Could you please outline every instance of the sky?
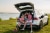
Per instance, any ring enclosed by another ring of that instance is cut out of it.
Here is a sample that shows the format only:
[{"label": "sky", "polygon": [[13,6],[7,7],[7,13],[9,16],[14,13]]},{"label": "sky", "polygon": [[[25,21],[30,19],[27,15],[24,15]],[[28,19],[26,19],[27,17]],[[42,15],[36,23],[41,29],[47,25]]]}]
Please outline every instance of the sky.
[{"label": "sky", "polygon": [[45,12],[46,13],[50,13],[50,0],[0,0],[0,12],[13,13],[19,13],[17,9],[15,8],[14,4],[20,3],[23,2],[30,2],[34,4],[34,6],[35,10],[39,10]]}]

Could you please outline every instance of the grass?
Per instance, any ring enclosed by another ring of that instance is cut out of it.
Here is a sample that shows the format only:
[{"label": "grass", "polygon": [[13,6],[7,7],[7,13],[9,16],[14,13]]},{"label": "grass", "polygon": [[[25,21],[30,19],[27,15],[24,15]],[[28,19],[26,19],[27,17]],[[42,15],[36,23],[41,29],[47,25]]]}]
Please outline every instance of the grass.
[{"label": "grass", "polygon": [[[12,32],[12,29],[13,31],[16,25],[16,20],[14,19],[11,20],[6,20],[0,21],[0,33],[14,33],[16,32]],[[35,33],[50,33],[50,15],[48,15],[49,19],[49,22],[48,20],[49,24],[45,26],[40,30],[38,31],[32,31]],[[25,30],[23,31],[19,31],[16,33],[30,33],[30,30]]]},{"label": "grass", "polygon": [[0,21],[0,33],[9,33],[15,28],[16,24],[16,20],[3,20],[5,21]]}]

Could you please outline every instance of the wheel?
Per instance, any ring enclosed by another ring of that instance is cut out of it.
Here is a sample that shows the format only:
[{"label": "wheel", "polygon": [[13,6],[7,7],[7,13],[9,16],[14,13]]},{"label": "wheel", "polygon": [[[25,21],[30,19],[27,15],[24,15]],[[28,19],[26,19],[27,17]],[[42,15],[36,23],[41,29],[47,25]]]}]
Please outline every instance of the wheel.
[{"label": "wheel", "polygon": [[40,22],[39,29],[43,28],[43,24],[42,19]]}]

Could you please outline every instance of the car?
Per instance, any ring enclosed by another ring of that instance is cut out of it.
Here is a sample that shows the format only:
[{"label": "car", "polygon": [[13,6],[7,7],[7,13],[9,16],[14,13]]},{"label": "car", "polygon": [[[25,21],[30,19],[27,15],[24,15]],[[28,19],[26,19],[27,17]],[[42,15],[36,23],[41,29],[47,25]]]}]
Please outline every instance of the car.
[{"label": "car", "polygon": [[[43,26],[48,24],[48,18],[47,14],[43,13],[45,12],[39,11],[34,9],[34,4],[33,4],[29,2],[23,2],[25,3],[21,3],[15,4],[15,8],[17,8],[17,9],[20,13],[19,17],[20,19],[21,15],[27,12],[27,13],[30,12],[32,16],[32,26],[36,28],[43,28]],[[26,28],[30,28],[30,24],[28,24],[27,23]],[[16,25],[16,27],[18,23],[17,21]],[[23,25],[22,23],[21,28]]]}]

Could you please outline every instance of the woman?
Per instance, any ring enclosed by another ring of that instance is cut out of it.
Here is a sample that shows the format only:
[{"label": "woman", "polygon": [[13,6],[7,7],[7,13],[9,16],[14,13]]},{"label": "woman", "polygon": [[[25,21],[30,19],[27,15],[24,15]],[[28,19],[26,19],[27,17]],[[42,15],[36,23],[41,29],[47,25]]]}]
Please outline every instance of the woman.
[{"label": "woman", "polygon": [[25,28],[27,23],[29,23],[31,27],[31,33],[32,31],[32,15],[29,13],[26,14],[29,16],[25,16],[29,18],[27,19],[26,17],[25,20],[26,21],[23,28],[21,29],[24,30]]}]

